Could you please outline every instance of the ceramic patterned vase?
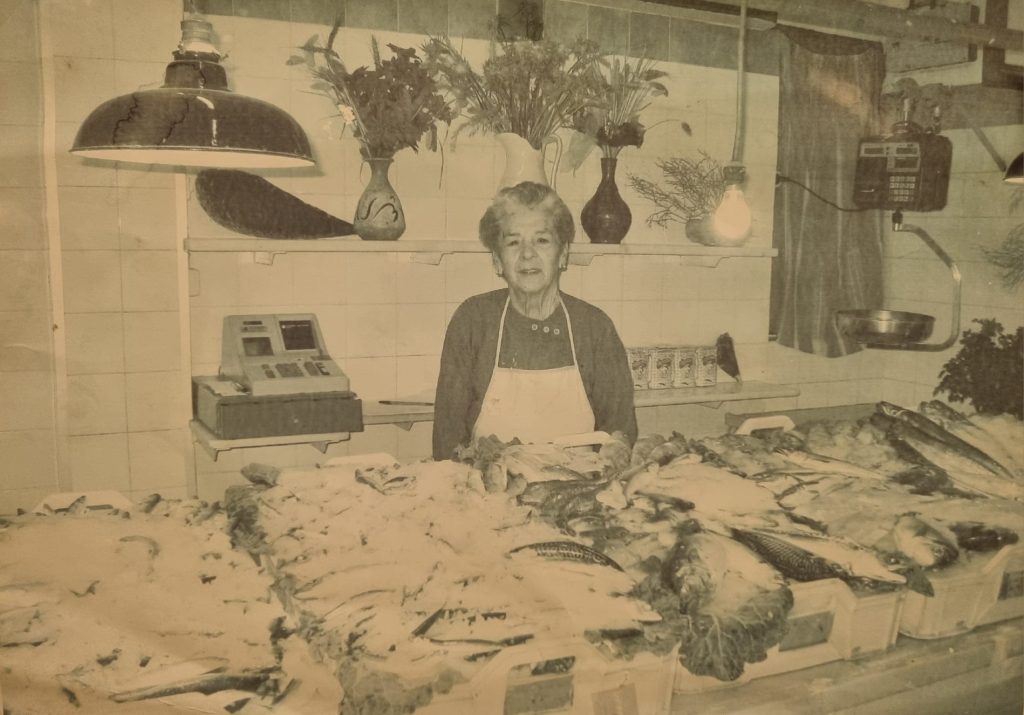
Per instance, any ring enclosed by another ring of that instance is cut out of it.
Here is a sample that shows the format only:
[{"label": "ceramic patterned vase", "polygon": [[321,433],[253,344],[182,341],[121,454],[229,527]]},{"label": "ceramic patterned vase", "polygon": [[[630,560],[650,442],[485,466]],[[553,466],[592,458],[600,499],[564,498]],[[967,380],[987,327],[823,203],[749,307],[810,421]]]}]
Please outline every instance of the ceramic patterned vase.
[{"label": "ceramic patterned vase", "polygon": [[353,224],[356,235],[365,240],[396,240],[404,233],[406,226],[404,212],[400,201],[388,179],[388,171],[393,158],[371,158],[365,160],[371,171],[370,179],[358,202]]},{"label": "ceramic patterned vase", "polygon": [[685,225],[685,235],[692,241],[707,246],[716,246],[716,240],[712,228],[712,219],[710,215],[699,219],[690,219]]},{"label": "ceramic patterned vase", "polygon": [[626,235],[631,224],[631,212],[626,202],[622,199],[615,181],[617,158],[601,158],[602,179],[594,195],[583,207],[581,215],[581,224],[592,243],[611,244],[620,243]]}]

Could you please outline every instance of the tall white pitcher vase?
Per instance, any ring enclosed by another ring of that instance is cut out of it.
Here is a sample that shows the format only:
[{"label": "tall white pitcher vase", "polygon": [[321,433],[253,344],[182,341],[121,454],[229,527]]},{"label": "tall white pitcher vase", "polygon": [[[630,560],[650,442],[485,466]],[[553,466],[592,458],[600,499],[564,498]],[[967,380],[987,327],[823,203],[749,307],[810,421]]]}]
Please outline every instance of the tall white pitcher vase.
[{"label": "tall white pitcher vase", "polygon": [[[505,132],[495,135],[505,154],[505,166],[497,187],[497,191],[527,181],[554,186],[554,177],[556,176],[561,155],[561,141],[557,136],[553,135],[545,139],[542,149],[536,149],[525,139],[517,134]],[[550,182],[545,172],[544,149],[549,142],[556,145],[555,159]]]}]

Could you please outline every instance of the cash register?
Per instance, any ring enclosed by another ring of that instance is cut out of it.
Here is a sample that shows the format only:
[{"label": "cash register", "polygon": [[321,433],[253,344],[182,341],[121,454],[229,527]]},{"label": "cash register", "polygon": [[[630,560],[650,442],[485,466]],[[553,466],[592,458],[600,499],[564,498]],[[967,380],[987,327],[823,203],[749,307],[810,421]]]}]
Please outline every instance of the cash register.
[{"label": "cash register", "polygon": [[328,353],[316,316],[310,313],[289,314],[229,315],[223,319],[221,364],[218,376],[193,377],[193,409],[195,418],[218,438],[224,440],[292,435],[339,433],[363,430],[362,403],[351,390],[348,378]]}]

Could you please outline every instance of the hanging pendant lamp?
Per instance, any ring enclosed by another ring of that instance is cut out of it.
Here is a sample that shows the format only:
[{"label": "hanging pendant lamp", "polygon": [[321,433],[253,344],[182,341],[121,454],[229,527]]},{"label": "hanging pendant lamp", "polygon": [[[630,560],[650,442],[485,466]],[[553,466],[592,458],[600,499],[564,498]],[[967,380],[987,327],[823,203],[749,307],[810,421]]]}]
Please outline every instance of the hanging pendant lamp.
[{"label": "hanging pendant lamp", "polygon": [[149,164],[247,169],[304,167],[314,165],[310,144],[301,126],[283,110],[266,102],[236,94],[228,90],[226,72],[219,62],[221,55],[212,43],[212,26],[203,19],[187,18],[181,22],[182,39],[166,69],[164,86],[156,89],[141,90],[104,102],[85,119],[78,131],[70,152],[86,158]]},{"label": "hanging pendant lamp", "polygon": [[1024,184],[1024,153],[1018,155],[1011,163],[1004,174],[1004,183],[1019,185]]}]

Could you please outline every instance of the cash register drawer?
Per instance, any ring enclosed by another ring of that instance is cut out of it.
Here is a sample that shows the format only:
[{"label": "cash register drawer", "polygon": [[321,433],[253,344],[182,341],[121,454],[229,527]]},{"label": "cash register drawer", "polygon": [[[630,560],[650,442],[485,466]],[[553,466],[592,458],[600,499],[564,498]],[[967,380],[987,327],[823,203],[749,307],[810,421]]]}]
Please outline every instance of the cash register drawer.
[{"label": "cash register drawer", "polygon": [[363,431],[361,401],[351,392],[300,393],[280,395],[252,396],[237,390],[232,383],[209,377],[193,377],[193,411],[196,418],[220,439],[239,439],[264,437]]}]

